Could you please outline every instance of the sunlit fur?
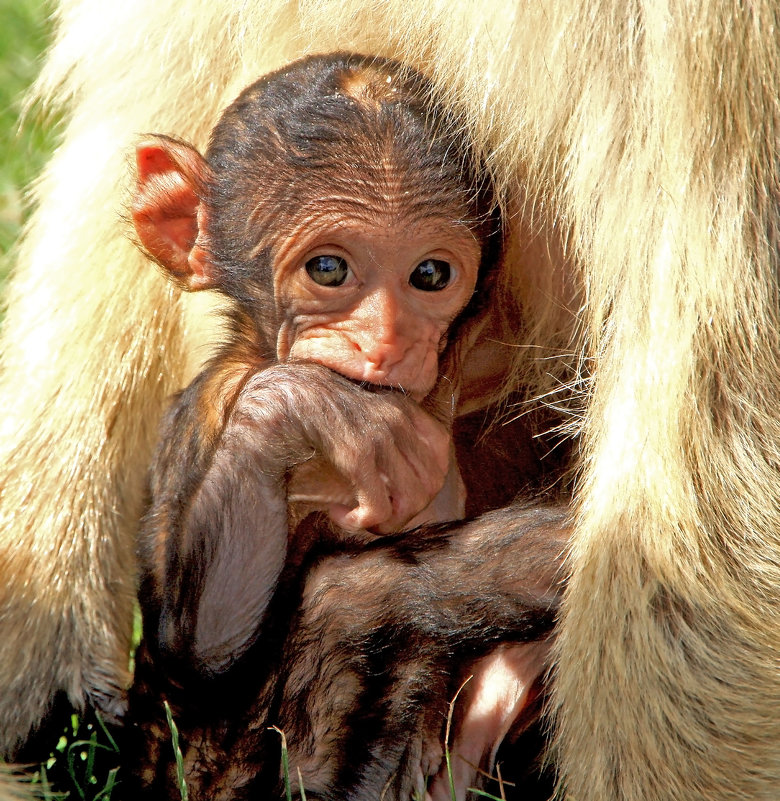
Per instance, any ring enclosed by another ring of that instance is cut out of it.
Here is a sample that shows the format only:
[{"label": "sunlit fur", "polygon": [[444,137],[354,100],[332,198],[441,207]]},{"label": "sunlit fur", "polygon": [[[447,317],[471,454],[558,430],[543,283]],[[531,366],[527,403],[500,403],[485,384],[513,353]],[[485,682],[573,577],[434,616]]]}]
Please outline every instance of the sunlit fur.
[{"label": "sunlit fur", "polygon": [[541,2],[462,0],[299,0],[195,0],[182,4],[69,0],[58,11],[59,33],[36,90],[45,103],[69,110],[62,143],[34,192],[39,205],[21,250],[3,333],[0,602],[0,729],[3,747],[11,747],[39,719],[53,690],[63,688],[74,698],[124,681],[133,583],[132,535],[141,500],[141,481],[164,396],[184,382],[207,351],[181,349],[203,332],[203,314],[175,294],[126,239],[121,191],[132,141],[144,131],[170,132],[202,144],[220,109],[257,75],[305,52],[352,48],[411,61],[441,85],[486,154],[514,220],[506,275],[527,324],[515,327],[518,380],[531,396],[561,407],[562,425],[580,437],[577,528],[571,547],[572,576],[558,642],[554,692],[556,751],[563,784],[572,799],[775,799],[780,785],[780,429],[778,418],[780,331],[777,310],[780,24],[774,0],[738,4],[706,0],[560,0]]},{"label": "sunlit fur", "polygon": [[34,785],[30,784],[30,776],[25,776],[20,772],[15,772],[5,765],[0,765],[0,801],[31,801],[31,799],[41,798],[42,794],[34,792],[40,788],[40,785]]}]

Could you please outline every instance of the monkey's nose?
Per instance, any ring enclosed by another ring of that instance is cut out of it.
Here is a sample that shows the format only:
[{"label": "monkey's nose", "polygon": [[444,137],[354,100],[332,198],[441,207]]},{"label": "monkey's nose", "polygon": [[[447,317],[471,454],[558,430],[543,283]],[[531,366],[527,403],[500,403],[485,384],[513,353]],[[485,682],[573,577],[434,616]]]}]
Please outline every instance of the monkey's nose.
[{"label": "monkey's nose", "polygon": [[359,363],[361,362],[362,380],[381,385],[406,386],[410,381],[414,383],[416,370],[412,369],[413,365],[409,361],[409,345],[397,340],[391,343],[374,341],[369,348],[364,348],[361,353],[357,354]]},{"label": "monkey's nose", "polygon": [[395,366],[404,360],[406,349],[399,343],[386,343],[378,342],[373,344],[370,348],[362,351],[368,369],[377,372],[388,372]]}]

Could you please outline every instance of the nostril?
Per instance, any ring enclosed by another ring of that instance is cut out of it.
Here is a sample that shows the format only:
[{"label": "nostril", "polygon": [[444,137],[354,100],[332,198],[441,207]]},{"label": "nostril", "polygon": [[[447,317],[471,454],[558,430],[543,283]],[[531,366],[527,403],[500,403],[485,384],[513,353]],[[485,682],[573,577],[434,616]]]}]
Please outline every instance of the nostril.
[{"label": "nostril", "polygon": [[388,349],[382,348],[375,348],[373,351],[365,353],[366,361],[373,366],[380,369],[388,366],[388,363],[393,363],[392,354]]}]

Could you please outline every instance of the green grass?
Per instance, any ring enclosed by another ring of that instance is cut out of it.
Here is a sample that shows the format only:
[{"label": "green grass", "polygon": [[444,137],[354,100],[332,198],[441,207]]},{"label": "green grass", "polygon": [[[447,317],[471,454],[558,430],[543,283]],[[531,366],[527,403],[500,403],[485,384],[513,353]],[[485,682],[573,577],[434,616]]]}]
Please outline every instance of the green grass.
[{"label": "green grass", "polygon": [[35,797],[48,801],[110,801],[116,786],[121,780],[119,766],[119,748],[110,731],[98,715],[90,712],[84,720],[74,713],[62,719],[60,733],[52,745],[49,757],[37,767],[24,766],[24,777]]},{"label": "green grass", "polygon": [[186,783],[185,772],[182,753],[180,747],[178,730],[172,716],[169,704],[166,700],[164,704],[168,725],[171,732],[172,747],[174,752],[176,766],[177,780],[181,801],[188,801],[188,791]]},{"label": "green grass", "polygon": [[20,116],[24,93],[35,77],[39,68],[41,54],[49,41],[48,6],[43,0],[0,0],[0,282],[4,280],[10,264],[9,253],[30,210],[25,197],[25,187],[40,171],[53,147],[54,138],[51,126],[47,128],[32,116],[20,127]]}]

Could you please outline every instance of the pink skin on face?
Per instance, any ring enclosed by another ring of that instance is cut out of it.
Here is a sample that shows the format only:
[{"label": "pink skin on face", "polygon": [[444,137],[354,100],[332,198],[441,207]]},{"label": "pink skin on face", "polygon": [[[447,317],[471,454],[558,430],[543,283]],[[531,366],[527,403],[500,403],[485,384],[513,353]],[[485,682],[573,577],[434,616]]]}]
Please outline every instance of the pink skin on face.
[{"label": "pink skin on face", "polygon": [[[297,229],[302,233],[288,237],[289,246],[276,254],[274,275],[277,303],[284,316],[277,343],[278,360],[300,359],[319,363],[351,379],[402,389],[419,401],[432,390],[438,375],[438,359],[449,325],[468,302],[475,288],[480,260],[480,245],[466,227],[443,219],[410,222],[394,216],[386,221],[375,213],[364,219],[307,218]],[[305,265],[318,257],[333,257],[348,271],[340,285],[320,285],[308,272]],[[448,264],[449,278],[435,289],[422,289],[409,282],[413,272],[429,260]]]}]

